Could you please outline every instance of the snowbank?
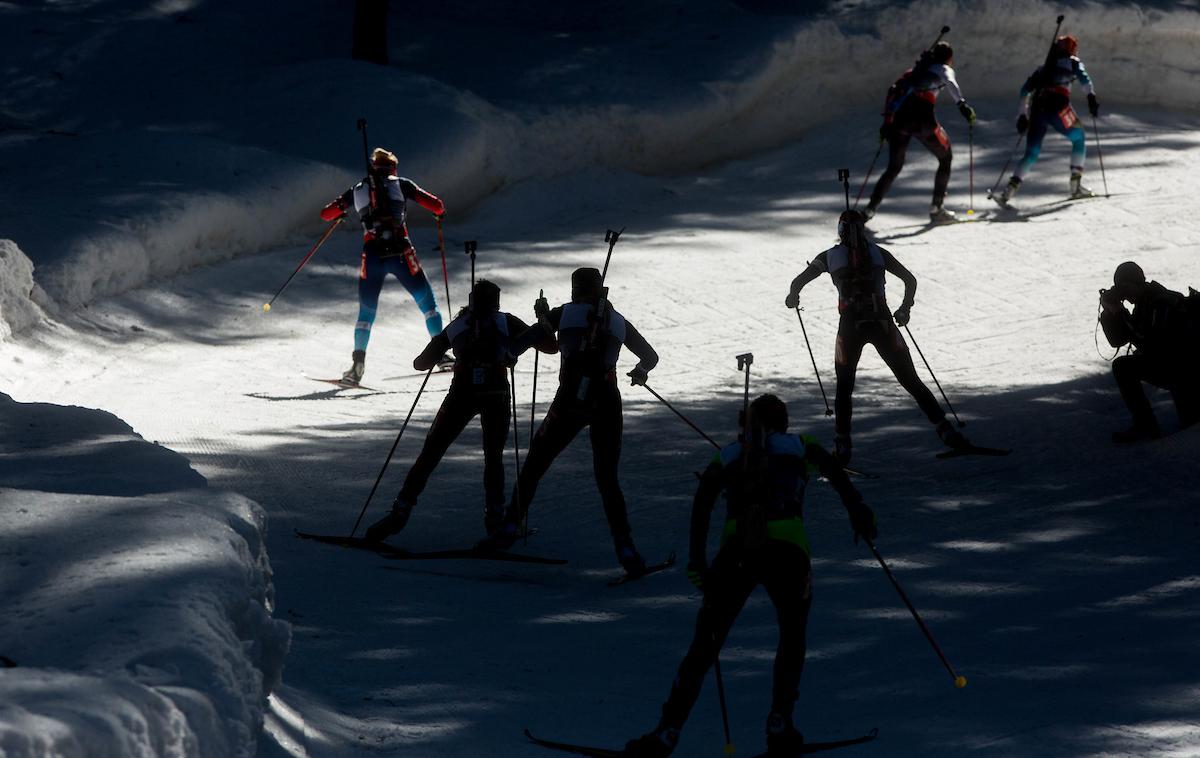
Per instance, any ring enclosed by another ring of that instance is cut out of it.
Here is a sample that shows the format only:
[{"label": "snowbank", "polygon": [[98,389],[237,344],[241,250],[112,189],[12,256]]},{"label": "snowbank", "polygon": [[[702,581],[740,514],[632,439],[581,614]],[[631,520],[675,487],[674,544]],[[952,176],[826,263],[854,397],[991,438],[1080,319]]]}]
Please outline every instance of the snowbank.
[{"label": "snowbank", "polygon": [[[0,394],[0,420],[9,432],[0,443],[0,562],[7,567],[0,579],[0,650],[6,668],[0,669],[0,754],[7,756],[254,756],[267,695],[278,682],[291,635],[287,623],[272,619],[273,587],[264,543],[265,517],[260,507],[241,496],[209,490],[181,457],[137,437],[110,414],[78,408],[19,404]],[[105,497],[92,492],[125,491],[125,496]],[[166,491],[169,481],[189,489]],[[142,486],[132,480],[144,472]],[[89,477],[98,481],[88,493]],[[105,469],[123,472],[110,478]]]},{"label": "snowbank", "polygon": [[12,240],[0,239],[0,340],[5,339],[15,332],[41,319],[45,315],[36,300],[45,302],[44,295],[33,279],[33,263]]}]

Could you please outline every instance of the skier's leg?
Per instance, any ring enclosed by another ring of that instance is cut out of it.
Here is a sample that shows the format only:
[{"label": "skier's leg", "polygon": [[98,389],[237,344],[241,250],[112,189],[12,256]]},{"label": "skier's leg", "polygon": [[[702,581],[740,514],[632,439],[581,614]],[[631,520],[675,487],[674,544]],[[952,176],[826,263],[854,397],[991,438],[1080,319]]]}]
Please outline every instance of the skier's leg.
[{"label": "skier's leg", "polygon": [[416,303],[424,317],[428,333],[432,336],[438,335],[443,329],[443,319],[438,309],[435,295],[432,287],[418,261],[414,250],[410,247],[398,260],[395,271],[397,278],[401,281]]},{"label": "skier's leg", "polygon": [[586,418],[571,408],[572,400],[562,398],[560,393],[552,402],[546,416],[531,440],[526,458],[518,475],[518,485],[514,490],[506,520],[518,523],[523,520],[535,495],[539,482],[555,459],[565,448],[584,426]]},{"label": "skier's leg", "polygon": [[952,149],[950,140],[944,128],[934,122],[934,128],[919,136],[919,140],[938,159],[938,168],[936,173],[931,202],[932,206],[941,207],[943,203],[951,173],[952,157]]},{"label": "skier's leg", "polygon": [[792,714],[798,695],[798,689],[806,654],[806,630],[811,601],[811,569],[809,557],[800,545],[776,540],[769,540],[763,552],[762,570],[759,578],[775,606],[779,627],[779,642],[774,664],[774,677],[772,695],[772,712],[783,716],[788,724],[792,723]]},{"label": "skier's leg", "polygon": [[631,528],[627,516],[626,503],[620,486],[618,474],[623,426],[621,398],[616,386],[605,384],[599,391],[600,396],[591,420],[589,431],[593,454],[593,467],[595,477],[611,533],[614,538],[626,538],[631,534]]},{"label": "skier's leg", "polygon": [[848,445],[851,428],[852,408],[852,395],[855,383],[857,366],[861,356],[864,342],[852,317],[844,315],[840,322],[835,351],[835,371],[836,383],[834,409],[835,413],[835,437],[844,437]]},{"label": "skier's leg", "polygon": [[930,390],[921,380],[917,374],[910,352],[898,328],[890,322],[880,322],[882,328],[870,337],[871,342],[903,388],[915,399],[919,407],[931,423],[937,424],[945,418],[945,413]]},{"label": "skier's leg", "polygon": [[660,727],[681,729],[697,699],[708,671],[716,658],[733,623],[755,586],[754,581],[741,566],[735,551],[725,547],[718,553],[705,579],[704,605],[698,613],[693,641],[679,667],[667,700],[663,705]]},{"label": "skier's leg", "polygon": [[508,395],[493,394],[481,399],[480,406],[480,420],[484,453],[484,473],[485,507],[486,511],[498,514],[503,510],[505,499],[505,478],[504,455],[511,418],[511,409]]},{"label": "skier's leg", "polygon": [[905,161],[906,152],[910,139],[909,134],[902,132],[895,132],[888,137],[889,158],[887,167],[880,177],[872,192],[867,208],[873,214],[874,210],[881,204],[883,198],[902,169]]},{"label": "skier's leg", "polygon": [[430,427],[421,450],[406,477],[397,499],[409,504],[414,504],[426,486],[429,477],[451,445],[478,411],[476,399],[468,392],[458,392],[452,389],[446,396]]},{"label": "skier's leg", "polygon": [[1047,118],[1035,110],[1031,115],[1026,138],[1026,146],[1025,151],[1014,172],[1013,177],[1020,184],[1029,170],[1039,158],[1042,145],[1047,127]]},{"label": "skier's leg", "polygon": [[365,353],[377,311],[379,298],[385,275],[383,263],[377,256],[364,251],[361,259],[359,275],[359,312],[354,334],[354,351]]}]

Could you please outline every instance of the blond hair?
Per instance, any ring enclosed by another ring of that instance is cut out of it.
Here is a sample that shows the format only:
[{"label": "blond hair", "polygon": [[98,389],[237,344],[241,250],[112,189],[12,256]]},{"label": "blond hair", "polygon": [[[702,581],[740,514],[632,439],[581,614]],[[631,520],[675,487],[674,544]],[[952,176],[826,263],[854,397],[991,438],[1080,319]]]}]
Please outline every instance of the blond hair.
[{"label": "blond hair", "polygon": [[394,168],[399,164],[395,154],[381,147],[376,147],[371,154],[371,164],[381,166],[385,164],[389,165]]}]

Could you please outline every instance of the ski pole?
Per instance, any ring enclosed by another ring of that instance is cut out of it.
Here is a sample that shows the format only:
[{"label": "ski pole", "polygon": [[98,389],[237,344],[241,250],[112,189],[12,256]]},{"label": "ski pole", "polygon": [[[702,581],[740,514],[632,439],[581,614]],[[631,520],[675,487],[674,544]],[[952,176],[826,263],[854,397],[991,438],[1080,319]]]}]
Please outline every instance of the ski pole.
[{"label": "ski pole", "polygon": [[968,128],[969,162],[969,204],[967,214],[974,215],[973,198],[973,175],[974,171],[973,156],[973,124],[969,123]]},{"label": "ski pole", "polygon": [[475,284],[475,268],[477,244],[476,240],[468,240],[464,242],[464,252],[470,257],[470,281],[472,294]]},{"label": "ski pole", "polygon": [[657,392],[647,384],[641,385],[652,394],[657,399],[708,442],[719,450],[721,446],[712,438],[703,431]]},{"label": "ski pole", "polygon": [[1025,135],[1020,133],[1017,140],[1009,154],[997,178],[993,184],[988,190],[986,194],[989,199],[992,198],[1000,184],[1021,142]]},{"label": "ski pole", "polygon": [[[748,438],[748,425],[749,421],[748,416],[749,396],[750,368],[753,363],[753,353],[744,353],[736,356],[738,370],[745,372],[744,404],[741,415],[741,430],[740,441],[745,442]],[[847,193],[847,205],[848,203],[848,191]]]},{"label": "ski pole", "polygon": [[277,298],[329,237],[337,226],[344,220],[344,216],[333,221],[310,251],[306,254],[292,273],[266,304],[265,302],[262,308],[264,312],[269,312],[273,303]]},{"label": "ski pole", "polygon": [[936,376],[912,334],[906,323],[904,328],[926,367],[927,367],[947,406],[960,428],[965,426],[965,422],[961,421],[954,410]]},{"label": "ski pole", "polygon": [[[530,428],[529,437],[532,441],[535,429],[535,419],[536,399],[539,357],[539,352],[535,347],[534,354],[534,366],[531,399]],[[539,299],[544,299],[544,290],[539,289]]]},{"label": "ski pole", "polygon": [[881,138],[876,152],[865,175],[857,195],[853,208],[856,209],[862,197],[874,167],[885,143]]},{"label": "ski pole", "polygon": [[[514,496],[519,508],[521,502],[519,482],[521,467],[519,453],[519,436],[517,418],[517,411],[515,377],[515,367],[509,366],[512,408],[512,419],[514,450],[515,468],[516,476],[514,482]],[[523,539],[527,544],[528,534],[528,510],[523,517],[522,531]]]},{"label": "ski pole", "polygon": [[407,427],[419,400],[435,367],[430,368],[427,372],[409,411],[377,477],[365,501],[349,536],[353,538],[358,528],[370,502],[377,489],[388,466]]},{"label": "ski pole", "polygon": [[1092,118],[1094,134],[1096,141],[1096,146],[1098,158],[1105,190],[1105,198],[1110,197],[1106,179],[1103,161],[1100,139],[1096,118],[1093,114]]},{"label": "ski pole", "polygon": [[[732,756],[736,751],[730,736],[728,711],[719,660],[719,648],[713,658],[714,672],[722,718],[725,741],[724,752],[726,756]],[[713,636],[714,645],[717,644],[715,630]]]},{"label": "ski pole", "polygon": [[837,173],[838,181],[842,182],[845,194],[845,206],[846,210],[850,210],[849,191],[849,169],[838,169]]},{"label": "ski pole", "polygon": [[814,371],[823,399],[825,406],[825,416],[833,415],[833,411],[830,407],[826,393],[819,375],[819,372],[811,346],[809,341],[801,314],[801,309],[798,304],[795,309],[800,323],[808,352],[809,352]]},{"label": "ski pole", "polygon": [[965,687],[967,683],[966,677],[958,675],[940,648],[921,617],[903,590],[871,539],[864,537],[866,543],[903,601],[944,666],[953,678],[956,687],[961,688]]},{"label": "ski pole", "polygon": [[453,312],[450,297],[450,293],[448,279],[448,273],[445,252],[445,246],[443,232],[442,215],[436,215],[435,219],[437,230],[439,249],[440,249],[446,295],[447,313],[449,317]]}]

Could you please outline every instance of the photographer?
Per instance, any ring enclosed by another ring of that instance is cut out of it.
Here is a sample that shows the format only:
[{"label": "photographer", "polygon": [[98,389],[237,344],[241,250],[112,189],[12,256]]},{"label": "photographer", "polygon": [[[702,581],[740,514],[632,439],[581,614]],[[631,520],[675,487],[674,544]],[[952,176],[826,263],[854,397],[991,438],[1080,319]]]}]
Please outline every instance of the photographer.
[{"label": "photographer", "polygon": [[[1135,262],[1124,262],[1114,271],[1114,287],[1100,292],[1100,322],[1109,343],[1115,348],[1131,343],[1137,350],[1113,360],[1113,373],[1122,396],[1132,415],[1132,424],[1129,429],[1113,433],[1114,442],[1125,443],[1161,437],[1161,431],[1141,384],[1145,382],[1170,391],[1179,415],[1181,427],[1186,427],[1200,420],[1200,341],[1188,304],[1189,298],[1154,281],[1147,282],[1141,268]],[[1124,307],[1123,301],[1133,304],[1132,314]]]}]

